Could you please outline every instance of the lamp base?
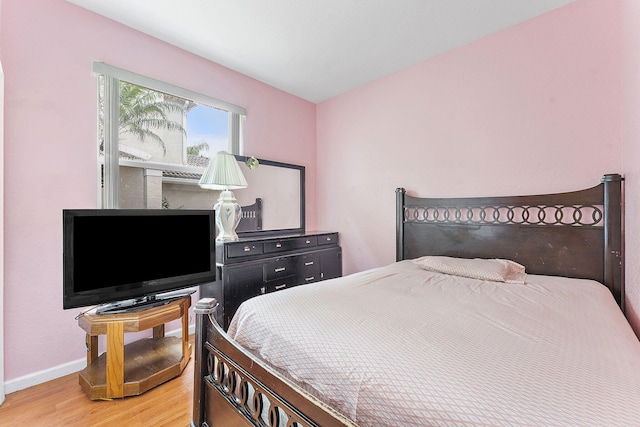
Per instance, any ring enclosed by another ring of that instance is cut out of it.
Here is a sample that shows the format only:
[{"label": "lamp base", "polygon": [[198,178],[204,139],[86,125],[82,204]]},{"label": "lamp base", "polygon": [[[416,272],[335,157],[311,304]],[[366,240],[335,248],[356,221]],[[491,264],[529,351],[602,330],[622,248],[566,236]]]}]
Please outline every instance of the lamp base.
[{"label": "lamp base", "polygon": [[238,237],[235,230],[241,219],[242,215],[241,207],[238,203],[232,191],[223,189],[217,202],[214,207],[215,212],[216,224],[218,228],[218,234],[215,241],[237,241]]}]

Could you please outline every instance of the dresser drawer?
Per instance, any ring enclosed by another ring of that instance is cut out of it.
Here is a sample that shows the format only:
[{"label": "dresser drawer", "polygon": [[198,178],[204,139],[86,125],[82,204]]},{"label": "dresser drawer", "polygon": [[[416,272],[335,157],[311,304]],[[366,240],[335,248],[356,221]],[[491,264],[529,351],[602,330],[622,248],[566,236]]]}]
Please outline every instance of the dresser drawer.
[{"label": "dresser drawer", "polygon": [[329,234],[317,236],[317,243],[319,246],[324,245],[337,245],[338,243],[338,234],[336,233],[333,233]]},{"label": "dresser drawer", "polygon": [[308,237],[303,237],[294,239],[295,241],[296,248],[314,247],[317,246],[317,236],[306,236]]},{"label": "dresser drawer", "polygon": [[265,242],[264,245],[264,253],[272,253],[288,251],[294,249],[295,249],[293,238],[288,240],[281,240]]},{"label": "dresser drawer", "polygon": [[226,245],[227,255],[228,258],[244,257],[249,256],[263,254],[263,243],[240,243],[235,243]]},{"label": "dresser drawer", "polygon": [[321,274],[320,266],[319,257],[315,252],[310,254],[302,255],[296,257],[297,275],[298,279],[297,280],[299,284],[311,283],[320,280]]},{"label": "dresser drawer", "polygon": [[299,278],[299,284],[304,284],[316,282],[322,279],[319,271],[315,272],[307,272],[307,274]]},{"label": "dresser drawer", "polygon": [[306,236],[304,237],[298,237],[279,240],[264,242],[264,253],[272,253],[281,252],[317,246],[317,236]]},{"label": "dresser drawer", "polygon": [[294,263],[291,257],[283,257],[285,258],[280,258],[273,261],[266,262],[264,265],[264,280],[268,282],[273,280],[280,279],[286,277],[293,276],[295,273]]},{"label": "dresser drawer", "polygon": [[274,280],[266,282],[264,288],[267,293],[283,290],[290,287],[297,285],[295,280],[295,276],[289,276],[291,277],[282,278],[278,280]]},{"label": "dresser drawer", "polygon": [[296,266],[298,270],[300,277],[310,274],[312,275],[319,271],[320,266],[318,254],[314,253],[309,253],[311,254],[300,255],[296,257]]}]

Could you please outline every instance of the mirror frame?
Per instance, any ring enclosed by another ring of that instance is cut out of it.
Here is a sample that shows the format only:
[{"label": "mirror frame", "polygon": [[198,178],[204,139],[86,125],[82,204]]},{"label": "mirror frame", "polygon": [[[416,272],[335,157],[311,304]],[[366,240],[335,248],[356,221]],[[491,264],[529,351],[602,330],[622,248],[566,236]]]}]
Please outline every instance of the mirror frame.
[{"label": "mirror frame", "polygon": [[[306,214],[305,209],[306,202],[305,185],[305,167],[303,166],[269,160],[258,158],[259,165],[258,168],[263,165],[268,166],[273,166],[298,170],[300,174],[300,226],[295,228],[278,229],[268,230],[244,231],[238,231],[237,233],[239,238],[254,237],[269,237],[279,235],[304,234],[306,232],[305,217]],[[239,162],[245,163],[252,156],[234,155]]]}]

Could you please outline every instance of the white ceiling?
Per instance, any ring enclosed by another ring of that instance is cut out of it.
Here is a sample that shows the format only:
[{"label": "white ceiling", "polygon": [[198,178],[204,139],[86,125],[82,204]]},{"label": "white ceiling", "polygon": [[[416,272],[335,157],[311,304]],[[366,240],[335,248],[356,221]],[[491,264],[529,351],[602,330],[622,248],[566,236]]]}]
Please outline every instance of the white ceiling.
[{"label": "white ceiling", "polygon": [[68,1],[275,87],[315,103],[320,102],[546,12],[575,0],[68,0]]}]

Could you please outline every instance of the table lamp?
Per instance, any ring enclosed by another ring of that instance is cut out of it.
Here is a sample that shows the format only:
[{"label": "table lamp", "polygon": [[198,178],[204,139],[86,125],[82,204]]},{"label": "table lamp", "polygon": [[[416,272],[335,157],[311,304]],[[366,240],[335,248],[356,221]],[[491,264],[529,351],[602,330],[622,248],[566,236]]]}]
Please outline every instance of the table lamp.
[{"label": "table lamp", "polygon": [[211,159],[207,168],[201,177],[199,184],[200,188],[215,190],[222,190],[218,200],[214,207],[215,211],[216,223],[219,233],[215,241],[237,241],[238,237],[235,230],[241,218],[242,214],[241,208],[231,190],[234,189],[246,188],[248,185],[235,157],[231,154],[224,151],[220,151]]}]

